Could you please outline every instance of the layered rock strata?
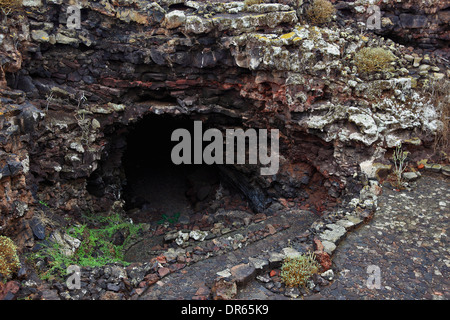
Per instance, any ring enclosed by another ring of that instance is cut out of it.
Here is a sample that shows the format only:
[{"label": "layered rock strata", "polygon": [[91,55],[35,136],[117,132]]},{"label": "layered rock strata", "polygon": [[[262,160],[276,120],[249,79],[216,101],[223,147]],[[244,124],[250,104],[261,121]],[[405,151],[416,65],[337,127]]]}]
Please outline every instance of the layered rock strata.
[{"label": "layered rock strata", "polygon": [[[90,210],[106,211],[121,203],[120,191],[125,180],[121,161],[126,148],[126,135],[133,124],[150,115],[184,116],[221,129],[232,123],[236,128],[280,129],[280,171],[274,176],[259,176],[257,166],[232,166],[226,176],[233,181],[239,180],[238,188],[249,198],[255,211],[262,211],[278,198],[307,198],[304,188],[324,188],[330,198],[337,198],[346,188],[351,189],[353,179],[363,167],[377,161],[386,163],[385,156],[400,140],[415,156],[430,154],[434,136],[441,126],[439,112],[423,88],[449,79],[445,61],[432,54],[424,56],[414,53],[404,46],[368,33],[362,34],[351,25],[340,24],[339,13],[329,25],[313,26],[306,23],[297,1],[247,6],[242,2],[222,2],[212,5],[202,1],[81,1],[81,29],[68,28],[67,3],[53,1],[26,1],[23,12],[9,18],[1,33],[1,73],[0,187],[2,192],[0,228],[10,234],[19,229],[28,230],[25,221],[41,201],[58,212],[72,214]],[[387,71],[365,75],[355,66],[354,55],[362,47],[381,47],[391,51],[395,57]],[[87,192],[87,183],[94,172],[108,189],[100,199]],[[32,234],[28,231],[27,242],[32,243]]]}]

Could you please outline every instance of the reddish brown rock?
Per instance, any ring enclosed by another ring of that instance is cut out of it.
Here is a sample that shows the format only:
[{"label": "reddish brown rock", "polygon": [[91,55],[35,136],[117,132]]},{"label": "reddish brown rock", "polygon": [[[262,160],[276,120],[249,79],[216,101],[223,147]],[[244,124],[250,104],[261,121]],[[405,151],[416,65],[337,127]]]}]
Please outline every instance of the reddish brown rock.
[{"label": "reddish brown rock", "polygon": [[158,269],[158,273],[160,277],[163,277],[167,275],[171,272],[169,268],[163,267]]},{"label": "reddish brown rock", "polygon": [[212,289],[211,290],[213,297],[214,300],[232,300],[237,294],[237,285],[235,281],[226,279],[225,278],[221,278],[217,280],[216,281]]},{"label": "reddish brown rock", "polygon": [[231,268],[230,271],[234,280],[236,280],[237,284],[243,284],[251,280],[256,271],[255,267],[253,265],[249,264],[240,264]]},{"label": "reddish brown rock", "polygon": [[152,285],[158,281],[159,281],[159,279],[158,275],[154,273],[149,273],[151,274],[147,274],[144,278],[144,281],[145,279],[147,285]]},{"label": "reddish brown rock", "polygon": [[320,268],[319,272],[322,273],[330,269],[332,265],[332,261],[330,256],[328,253],[321,251],[315,251],[314,253],[316,257],[316,261],[320,264],[321,268]]},{"label": "reddish brown rock", "polygon": [[324,247],[321,241],[322,240],[316,239],[315,239],[313,240],[314,246],[314,250],[321,252],[323,251]]},{"label": "reddish brown rock", "polygon": [[121,300],[122,294],[111,291],[106,291],[100,298],[100,300]]},{"label": "reddish brown rock", "polygon": [[16,281],[9,281],[5,284],[4,284],[0,282],[0,300],[4,300],[4,299],[8,300],[12,300],[14,299],[17,292],[19,291],[20,287],[19,283]]},{"label": "reddish brown rock", "polygon": [[192,299],[197,300],[207,300],[211,292],[210,288],[204,285],[201,285],[196,292],[194,297],[192,297]]}]

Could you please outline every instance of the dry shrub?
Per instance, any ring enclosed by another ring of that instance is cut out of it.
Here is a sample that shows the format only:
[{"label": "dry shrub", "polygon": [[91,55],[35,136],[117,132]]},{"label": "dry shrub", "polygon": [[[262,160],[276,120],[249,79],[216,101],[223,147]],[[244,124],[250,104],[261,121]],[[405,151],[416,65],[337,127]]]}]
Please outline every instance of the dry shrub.
[{"label": "dry shrub", "polygon": [[262,2],[262,0],[245,0],[244,3],[244,7],[246,8],[252,5],[257,4],[261,4]]},{"label": "dry shrub", "polygon": [[9,15],[12,12],[17,10],[22,7],[22,0],[0,0],[0,8],[5,15]]},{"label": "dry shrub", "polygon": [[313,24],[322,24],[330,21],[333,14],[334,14],[335,10],[334,6],[333,5],[330,1],[326,0],[314,0],[314,1],[309,7],[306,11],[306,15],[309,21]]},{"label": "dry shrub", "polygon": [[20,268],[20,262],[17,253],[17,248],[13,242],[10,238],[4,236],[0,236],[0,274],[7,278],[9,277]]},{"label": "dry shrub", "polygon": [[374,48],[366,47],[359,50],[356,54],[354,60],[359,72],[363,72],[367,73],[387,71],[390,66],[390,63],[395,60],[395,56],[388,50],[383,49],[378,47]]},{"label": "dry shrub", "polygon": [[437,111],[440,115],[440,119],[443,125],[437,133],[434,145],[435,151],[439,150],[448,153],[450,148],[450,94],[449,96],[450,88],[450,80],[446,79],[439,80],[434,80],[430,81],[429,85],[424,88],[425,92],[429,94],[431,102],[435,107]]},{"label": "dry shrub", "polygon": [[318,263],[315,258],[315,254],[309,251],[308,253],[294,257],[289,257],[284,259],[280,275],[283,281],[288,287],[305,286],[307,281],[313,274],[318,272],[320,267]]}]

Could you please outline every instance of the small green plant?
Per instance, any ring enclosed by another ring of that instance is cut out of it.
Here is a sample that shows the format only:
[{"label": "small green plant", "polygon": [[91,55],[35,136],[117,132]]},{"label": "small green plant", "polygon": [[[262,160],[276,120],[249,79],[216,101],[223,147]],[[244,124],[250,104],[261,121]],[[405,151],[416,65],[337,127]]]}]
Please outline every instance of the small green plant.
[{"label": "small green plant", "polygon": [[78,103],[77,110],[75,116],[75,118],[82,132],[81,141],[83,144],[89,147],[89,139],[91,127],[91,120],[88,118],[86,118],[86,113],[88,113],[85,109],[81,109],[82,105],[87,101],[87,97],[85,95],[83,91],[78,99]]},{"label": "small green plant", "polygon": [[314,0],[314,1],[309,7],[306,11],[306,15],[308,19],[311,23],[316,25],[318,24],[322,24],[330,21],[333,14],[334,14],[335,10],[334,6],[333,5],[330,1],[326,0]]},{"label": "small green plant", "polygon": [[46,112],[48,112],[49,108],[49,106],[52,102],[54,98],[54,91],[52,91],[54,90],[50,91],[50,93],[46,95]]},{"label": "small green plant", "polygon": [[308,279],[315,273],[319,272],[319,265],[315,258],[315,254],[312,252],[308,252],[308,253],[300,255],[296,257],[289,257],[284,259],[283,264],[281,268],[281,277],[283,282],[289,287],[301,286],[305,286]]},{"label": "small green plant", "polygon": [[406,160],[408,153],[403,151],[402,147],[400,142],[396,147],[396,148],[393,154],[392,159],[394,163],[395,168],[394,170],[394,174],[396,179],[395,186],[400,190],[403,186],[403,182],[402,175],[406,168],[405,160]]},{"label": "small green plant", "polygon": [[170,224],[175,224],[178,220],[180,216],[180,212],[178,212],[173,215],[174,216],[169,216],[165,214],[162,214],[162,219],[158,220],[157,223],[157,224],[161,225],[166,223],[167,221]]},{"label": "small green plant", "polygon": [[[105,265],[108,263],[120,263],[124,265],[129,265],[124,259],[125,250],[141,229],[141,225],[136,225],[126,221],[118,214],[114,214],[106,217],[90,216],[84,216],[85,223],[69,227],[65,231],[68,235],[77,239],[81,240],[81,244],[76,250],[73,255],[67,255],[61,248],[59,244],[55,243],[45,248],[32,256],[32,260],[41,259],[48,261],[48,268],[40,274],[43,279],[49,279],[53,277],[61,277],[65,275],[67,266],[72,265],[76,265],[82,267],[96,267]],[[122,240],[117,242],[114,238],[117,234],[121,234]]]},{"label": "small green plant", "polygon": [[376,47],[366,47],[359,50],[355,55],[354,60],[359,72],[369,73],[386,71],[390,68],[390,63],[395,60],[395,56],[388,50],[382,48]]},{"label": "small green plant", "polygon": [[0,273],[3,277],[8,278],[15,272],[20,268],[20,263],[19,258],[17,254],[17,248],[13,242],[10,238],[4,236],[0,236]]},{"label": "small green plant", "polygon": [[49,205],[45,202],[41,200],[39,200],[39,204],[40,204],[48,208],[49,208]]}]

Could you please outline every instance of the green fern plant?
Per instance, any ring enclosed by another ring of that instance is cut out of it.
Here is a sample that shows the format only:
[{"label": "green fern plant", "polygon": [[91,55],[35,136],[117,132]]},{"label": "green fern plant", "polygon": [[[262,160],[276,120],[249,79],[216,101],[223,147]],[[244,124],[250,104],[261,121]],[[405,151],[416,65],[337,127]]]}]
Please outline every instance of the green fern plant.
[{"label": "green fern plant", "polygon": [[158,220],[157,223],[157,224],[161,225],[166,223],[173,224],[177,223],[180,216],[181,215],[179,211],[172,216],[169,216],[165,214],[162,214],[162,219]]},{"label": "green fern plant", "polygon": [[[96,267],[103,266],[109,263],[118,263],[129,266],[129,262],[124,260],[125,251],[128,245],[132,243],[142,228],[140,224],[133,224],[127,221],[119,214],[115,213],[107,216],[88,215],[82,216],[86,223],[68,227],[64,232],[70,236],[81,241],[80,245],[76,250],[73,255],[67,256],[61,248],[61,245],[57,243],[52,243],[38,252],[34,253],[30,256],[32,262],[39,260],[47,260],[48,264],[45,269],[41,271],[40,277],[46,280],[54,278],[59,279],[65,275],[67,266],[72,265],[77,265],[81,267]],[[114,235],[119,231],[124,237],[123,242],[115,244],[113,241]]]}]

